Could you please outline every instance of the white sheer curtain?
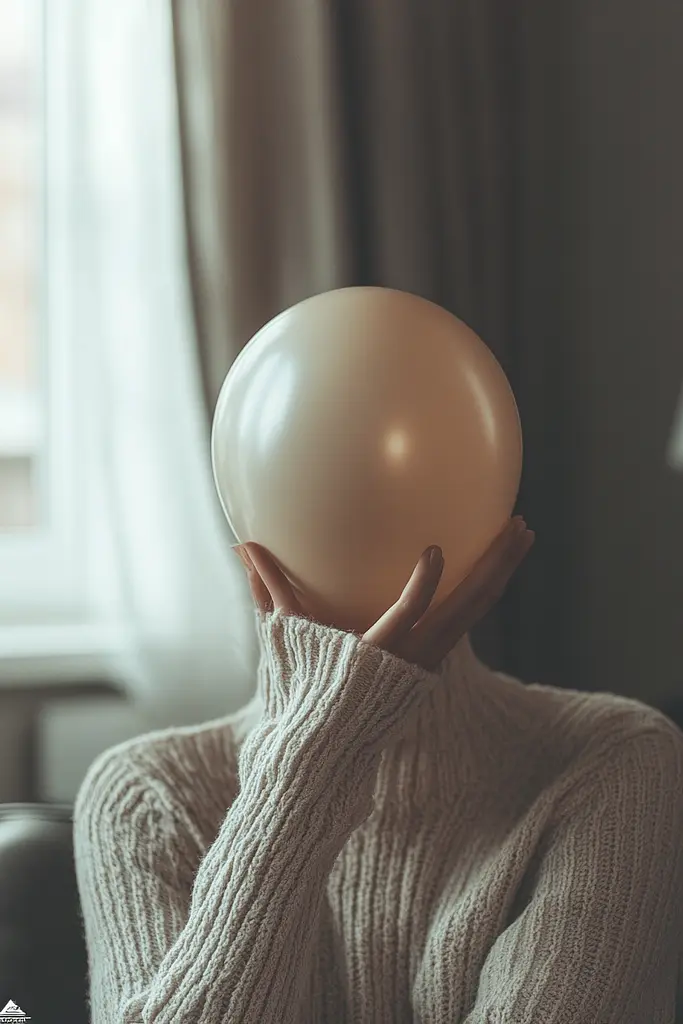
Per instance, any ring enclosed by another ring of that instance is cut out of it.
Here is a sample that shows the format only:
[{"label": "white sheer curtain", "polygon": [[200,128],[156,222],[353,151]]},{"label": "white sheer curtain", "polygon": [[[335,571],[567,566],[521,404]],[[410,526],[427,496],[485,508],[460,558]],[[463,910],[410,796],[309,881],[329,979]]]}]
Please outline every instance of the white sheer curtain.
[{"label": "white sheer curtain", "polygon": [[184,247],[183,208],[169,0],[90,0],[71,4],[74,45],[73,93],[78,121],[73,225],[79,236],[78,276],[80,349],[90,386],[97,435],[94,445],[110,532],[120,612],[133,640],[126,663],[126,678],[149,727],[198,722],[225,714],[244,704],[252,693],[257,649],[252,606],[242,571],[228,544],[235,543],[221,517],[211,478],[207,419],[202,404]]}]

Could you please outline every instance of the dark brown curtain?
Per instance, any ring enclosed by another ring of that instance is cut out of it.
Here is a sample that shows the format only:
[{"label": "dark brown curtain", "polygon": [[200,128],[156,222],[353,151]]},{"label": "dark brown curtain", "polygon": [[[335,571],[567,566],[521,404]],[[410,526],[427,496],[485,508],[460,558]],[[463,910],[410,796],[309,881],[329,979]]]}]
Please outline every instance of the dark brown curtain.
[{"label": "dark brown curtain", "polygon": [[[672,167],[683,170],[683,147],[671,135],[683,79],[680,45],[683,27],[680,5],[660,0],[649,6],[618,0],[510,4],[501,0],[411,3],[406,0],[254,0],[250,3],[176,0],[174,18],[186,190],[189,262],[208,415],[231,362],[253,333],[275,313],[310,294],[355,283],[404,288],[438,302],[468,322],[498,355],[518,398],[525,436],[525,465],[518,507],[538,534],[534,552],[495,613],[475,632],[475,646],[488,663],[531,681],[624,692],[652,700],[676,688],[681,675],[682,629],[659,614],[677,579],[679,612],[683,611],[683,550],[677,526],[683,507],[680,482],[665,463],[666,440],[683,371],[681,304],[671,297],[683,225],[683,205]],[[640,145],[670,163],[658,173]],[[663,565],[674,540],[679,568]]]}]

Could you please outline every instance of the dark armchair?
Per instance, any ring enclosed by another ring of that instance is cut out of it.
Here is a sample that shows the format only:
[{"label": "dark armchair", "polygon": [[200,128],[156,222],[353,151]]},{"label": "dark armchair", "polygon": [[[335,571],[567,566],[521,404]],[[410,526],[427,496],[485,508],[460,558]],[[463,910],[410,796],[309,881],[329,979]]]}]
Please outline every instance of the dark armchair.
[{"label": "dark armchair", "polygon": [[14,803],[0,805],[0,1012],[11,999],[34,1024],[88,1024],[87,995],[87,959],[79,912],[79,903],[73,860],[72,829],[72,807],[64,805]]}]

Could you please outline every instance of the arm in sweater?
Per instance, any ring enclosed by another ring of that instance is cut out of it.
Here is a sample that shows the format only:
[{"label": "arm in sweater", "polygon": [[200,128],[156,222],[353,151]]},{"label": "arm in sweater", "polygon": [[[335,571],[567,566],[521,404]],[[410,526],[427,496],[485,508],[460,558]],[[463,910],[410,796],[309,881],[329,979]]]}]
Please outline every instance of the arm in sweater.
[{"label": "arm in sweater", "polygon": [[673,1024],[678,959],[681,953],[683,929],[683,736],[665,722],[660,728],[619,744],[609,752],[606,760],[576,785],[558,808],[542,848],[530,900],[521,914],[497,939],[482,970],[476,1003],[462,1024],[622,1024]]},{"label": "arm in sweater", "polygon": [[193,878],[182,853],[188,837],[178,825],[180,816],[159,786],[113,749],[98,758],[79,791],[75,813],[75,859],[89,959],[92,1024],[285,1024],[300,1021],[300,994],[309,974],[318,913],[328,875],[349,834],[370,814],[381,750],[399,730],[405,715],[438,678],[349,634],[273,612],[260,622],[269,661],[265,715],[243,744],[239,766],[240,790]]}]

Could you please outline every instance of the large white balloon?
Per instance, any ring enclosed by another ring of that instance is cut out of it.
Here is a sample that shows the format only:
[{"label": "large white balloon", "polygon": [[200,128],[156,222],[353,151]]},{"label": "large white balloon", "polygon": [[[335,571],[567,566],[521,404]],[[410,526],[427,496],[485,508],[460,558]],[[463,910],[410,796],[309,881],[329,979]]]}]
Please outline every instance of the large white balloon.
[{"label": "large white balloon", "polygon": [[252,338],[232,365],[219,394],[212,431],[212,458],[215,480],[225,514],[239,542],[254,541],[266,546],[286,573],[312,616],[341,629],[364,631],[398,598],[423,550],[432,543],[442,547],[446,566],[433,604],[437,605],[468,572],[512,514],[519,486],[522,462],[522,438],[517,406],[504,372],[487,346],[461,321],[434,303],[404,292],[379,288],[348,288],[313,296],[275,317]]}]

